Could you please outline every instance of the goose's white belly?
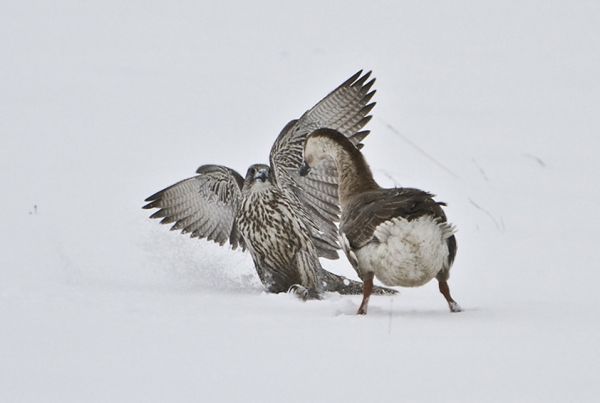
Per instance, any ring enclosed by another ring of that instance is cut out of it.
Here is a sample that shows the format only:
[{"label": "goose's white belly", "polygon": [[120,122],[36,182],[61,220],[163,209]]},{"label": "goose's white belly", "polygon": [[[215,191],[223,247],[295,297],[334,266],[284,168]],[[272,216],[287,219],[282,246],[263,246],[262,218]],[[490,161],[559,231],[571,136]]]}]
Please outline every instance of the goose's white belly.
[{"label": "goose's white belly", "polygon": [[387,286],[398,286],[413,287],[422,285],[434,278],[439,271],[446,267],[449,252],[446,240],[454,233],[453,227],[447,223],[442,223],[430,216],[424,216],[415,220],[409,221],[403,218],[395,218],[381,224],[375,229],[373,241],[355,251],[359,267],[361,272],[374,272],[376,277]]}]

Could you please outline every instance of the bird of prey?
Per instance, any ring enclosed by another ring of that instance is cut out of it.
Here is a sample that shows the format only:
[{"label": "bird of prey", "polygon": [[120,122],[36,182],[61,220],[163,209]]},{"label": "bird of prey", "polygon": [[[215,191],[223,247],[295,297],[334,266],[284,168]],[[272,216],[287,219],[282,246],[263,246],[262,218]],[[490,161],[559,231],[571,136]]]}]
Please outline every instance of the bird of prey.
[{"label": "bird of prey", "polygon": [[[369,114],[375,103],[369,103],[375,91],[370,90],[375,79],[369,80],[370,72],[363,75],[360,70],[334,90],[298,119],[290,121],[283,129],[272,146],[268,165],[256,164],[249,167],[245,179],[233,169],[219,165],[204,165],[197,169],[197,175],[179,182],[147,198],[145,209],[159,208],[150,218],[162,218],[162,224],[174,223],[171,229],[216,242],[221,245],[227,242],[234,248],[240,247],[250,252],[258,275],[267,291],[275,293],[293,291],[303,298],[318,298],[323,291],[357,294],[361,293],[361,284],[329,272],[321,267],[318,257],[336,258],[339,245],[336,223],[340,214],[337,191],[337,174],[335,165],[330,161],[324,161],[307,176],[301,177],[297,172],[303,160],[302,153],[307,135],[317,129],[326,127],[338,130],[356,147],[370,132],[361,130],[371,118]],[[393,291],[378,288],[377,293],[388,293]]]},{"label": "bird of prey", "polygon": [[339,198],[342,212],[339,229],[345,253],[364,283],[363,300],[357,314],[366,314],[375,275],[384,285],[412,287],[422,286],[436,276],[440,290],[452,312],[458,312],[462,309],[451,297],[448,285],[449,272],[457,251],[454,227],[448,223],[442,207],[446,204],[434,200],[431,194],[421,190],[409,188],[382,189],[375,181],[368,164],[360,151],[342,134],[334,130],[323,128],[311,133],[305,142],[304,161],[299,174],[307,174],[323,160],[334,160],[338,168],[339,182]]}]

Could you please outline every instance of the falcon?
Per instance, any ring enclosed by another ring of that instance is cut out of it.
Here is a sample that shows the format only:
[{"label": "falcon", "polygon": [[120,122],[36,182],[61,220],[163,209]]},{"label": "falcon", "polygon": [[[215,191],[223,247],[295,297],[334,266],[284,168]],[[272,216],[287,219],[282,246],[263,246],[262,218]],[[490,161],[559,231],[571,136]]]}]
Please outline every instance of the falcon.
[{"label": "falcon", "polygon": [[[240,248],[250,252],[259,278],[268,292],[294,292],[303,299],[318,298],[325,290],[347,294],[361,294],[362,284],[330,272],[322,268],[318,257],[336,259],[340,248],[336,224],[340,216],[337,169],[334,161],[324,160],[307,175],[301,177],[298,173],[303,161],[304,142],[311,132],[321,128],[330,128],[339,131],[356,147],[362,147],[361,142],[370,132],[362,129],[371,118],[369,114],[376,103],[369,103],[375,92],[370,90],[375,80],[369,80],[370,74],[359,71],[335,89],[298,119],[290,121],[283,129],[272,146],[268,164],[250,165],[244,178],[233,169],[220,165],[202,165],[196,172],[196,176],[183,180],[148,197],[144,209],[158,209],[150,218],[162,218],[161,224],[173,224],[170,230],[178,230],[195,238],[206,239],[222,245],[228,243],[233,249]],[[374,291],[379,294],[390,293],[395,291],[376,287]]]}]

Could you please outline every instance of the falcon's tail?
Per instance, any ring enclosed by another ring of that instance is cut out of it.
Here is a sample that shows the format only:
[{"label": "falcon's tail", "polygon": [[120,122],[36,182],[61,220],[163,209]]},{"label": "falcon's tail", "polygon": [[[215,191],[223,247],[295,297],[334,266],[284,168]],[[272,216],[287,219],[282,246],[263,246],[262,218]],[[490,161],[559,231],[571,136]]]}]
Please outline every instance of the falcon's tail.
[{"label": "falcon's tail", "polygon": [[[321,280],[324,284],[323,291],[332,292],[337,292],[343,295],[358,295],[362,294],[363,284],[362,282],[351,280],[347,278],[330,272],[322,268],[320,275]],[[374,286],[372,294],[377,295],[393,295],[398,293],[396,290],[384,287]]]}]

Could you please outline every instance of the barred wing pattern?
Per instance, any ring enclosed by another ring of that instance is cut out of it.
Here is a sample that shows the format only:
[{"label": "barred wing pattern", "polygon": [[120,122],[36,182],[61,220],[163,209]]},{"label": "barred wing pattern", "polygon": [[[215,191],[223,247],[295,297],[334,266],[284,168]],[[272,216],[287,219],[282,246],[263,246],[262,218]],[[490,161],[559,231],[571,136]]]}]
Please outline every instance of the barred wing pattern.
[{"label": "barred wing pattern", "polygon": [[345,135],[359,148],[360,142],[368,135],[369,131],[360,131],[371,119],[370,112],[376,103],[369,103],[375,92],[370,90],[375,80],[368,81],[371,71],[363,75],[361,70],[344,82],[299,118],[288,123],[281,132],[272,147],[270,155],[270,162],[279,186],[290,191],[305,207],[306,213],[314,225],[309,225],[313,229],[311,233],[321,257],[337,258],[338,240],[337,229],[334,223],[338,221],[340,212],[337,190],[337,171],[332,161],[325,161],[312,169],[307,176],[299,177],[298,171],[302,163],[304,143],[308,135],[318,128],[329,128],[337,130]]},{"label": "barred wing pattern", "polygon": [[190,233],[190,237],[205,238],[222,245],[226,242],[230,243],[234,250],[238,247],[245,248],[243,239],[236,230],[235,219],[242,197],[241,190],[243,183],[243,178],[235,171],[227,167],[216,165],[202,165],[197,171],[198,175],[181,181],[160,191],[144,200],[149,203],[142,208],[146,209],[159,208],[150,218],[162,218],[161,224],[175,223],[170,230],[181,230],[182,234]]}]

